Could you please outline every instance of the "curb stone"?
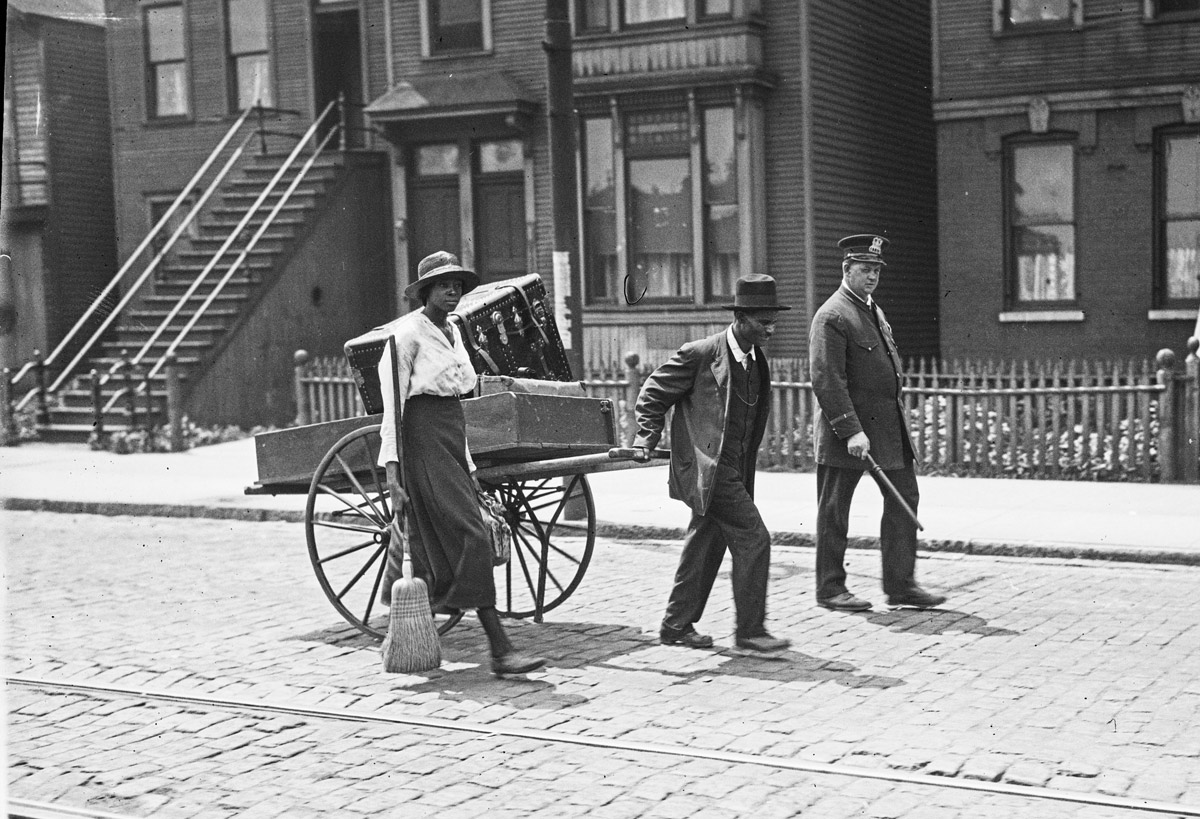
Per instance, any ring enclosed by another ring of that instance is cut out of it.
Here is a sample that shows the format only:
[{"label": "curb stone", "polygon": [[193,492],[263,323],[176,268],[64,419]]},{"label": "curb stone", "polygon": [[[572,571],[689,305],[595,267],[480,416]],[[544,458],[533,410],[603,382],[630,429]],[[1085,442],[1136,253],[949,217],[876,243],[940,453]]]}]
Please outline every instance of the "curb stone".
[{"label": "curb stone", "polygon": [[[196,518],[258,522],[304,523],[304,512],[297,510],[194,504],[168,504],[17,498],[0,498],[0,508],[11,511],[26,511],[113,516],[145,516],[175,518]],[[1072,544],[1025,542],[1012,543],[948,539],[920,539],[917,545],[926,553],[940,552],[999,557],[1023,557],[1151,564],[1200,566],[1200,553],[1120,547],[1109,548]],[[618,540],[682,540],[686,530],[676,527],[665,527],[597,521],[596,534],[601,537]],[[809,533],[782,530],[771,533],[773,545],[815,548],[815,536]],[[848,549],[878,550],[879,538],[858,536],[848,539]]]}]

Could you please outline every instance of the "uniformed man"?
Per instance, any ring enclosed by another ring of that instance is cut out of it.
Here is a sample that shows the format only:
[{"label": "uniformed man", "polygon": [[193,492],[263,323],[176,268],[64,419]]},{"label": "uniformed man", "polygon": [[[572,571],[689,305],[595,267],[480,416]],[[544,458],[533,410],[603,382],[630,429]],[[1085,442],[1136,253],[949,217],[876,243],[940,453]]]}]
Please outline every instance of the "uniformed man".
[{"label": "uniformed man", "polygon": [[[816,576],[818,606],[840,611],[865,611],[872,604],[851,594],[846,586],[845,555],[850,507],[855,489],[867,466],[866,455],[872,456],[915,514],[919,496],[914,467],[915,455],[900,395],[903,377],[901,361],[888,322],[872,295],[880,281],[888,239],[872,233],[846,237],[837,243],[844,253],[842,284],[814,315],[810,331],[810,360],[813,388],[822,415],[814,425],[818,498]],[[882,583],[889,606],[927,608],[941,605],[947,598],[926,591],[915,583],[916,523],[900,503],[881,487],[884,503],[880,534],[883,570]]]}]

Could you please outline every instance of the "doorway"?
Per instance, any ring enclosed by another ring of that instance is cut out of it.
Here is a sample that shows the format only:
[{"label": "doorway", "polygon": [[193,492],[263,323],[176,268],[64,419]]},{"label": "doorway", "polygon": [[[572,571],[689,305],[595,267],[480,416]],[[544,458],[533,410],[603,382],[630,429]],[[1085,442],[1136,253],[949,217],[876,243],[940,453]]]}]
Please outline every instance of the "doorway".
[{"label": "doorway", "polygon": [[[346,144],[347,148],[360,148],[364,143],[363,86],[359,13],[357,9],[341,10],[314,10],[314,66],[316,114],[342,94],[348,103]],[[335,112],[333,121],[322,129],[322,138],[337,121]]]}]

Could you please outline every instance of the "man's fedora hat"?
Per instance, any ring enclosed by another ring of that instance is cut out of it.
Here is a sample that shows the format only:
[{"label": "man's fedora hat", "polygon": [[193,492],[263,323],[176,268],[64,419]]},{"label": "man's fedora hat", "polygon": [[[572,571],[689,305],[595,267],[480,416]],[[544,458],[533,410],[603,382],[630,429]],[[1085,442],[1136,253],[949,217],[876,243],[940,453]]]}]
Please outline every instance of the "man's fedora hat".
[{"label": "man's fedora hat", "polygon": [[418,266],[418,279],[407,286],[404,291],[406,298],[416,301],[421,290],[444,278],[455,278],[462,282],[464,295],[478,286],[479,278],[476,273],[461,266],[458,257],[446,251],[437,251],[423,258]]},{"label": "man's fedora hat", "polygon": [[882,253],[889,243],[888,239],[882,236],[874,234],[858,234],[846,237],[838,241],[838,246],[844,250],[844,261],[857,261],[874,263],[887,266],[882,257]]},{"label": "man's fedora hat", "polygon": [[791,310],[790,306],[782,305],[777,303],[776,282],[773,277],[763,274],[751,274],[739,278],[736,283],[734,303],[721,306],[726,309],[735,310]]}]

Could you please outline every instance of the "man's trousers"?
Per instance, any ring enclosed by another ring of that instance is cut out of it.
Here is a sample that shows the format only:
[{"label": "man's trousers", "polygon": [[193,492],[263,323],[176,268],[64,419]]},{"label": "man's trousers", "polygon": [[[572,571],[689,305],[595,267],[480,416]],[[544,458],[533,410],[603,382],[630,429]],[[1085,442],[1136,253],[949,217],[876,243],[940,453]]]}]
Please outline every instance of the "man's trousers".
[{"label": "man's trousers", "polygon": [[[848,469],[817,464],[818,511],[817,516],[816,592],[818,600],[829,599],[847,591],[844,561],[851,504],[856,486],[864,474],[862,469]],[[880,531],[883,591],[889,595],[901,594],[913,587],[916,556],[916,525],[903,508],[885,488],[879,486],[884,502]],[[919,495],[913,464],[910,460],[905,468],[884,471],[884,475],[890,480],[915,513],[918,507]]]},{"label": "man's trousers", "polygon": [[724,463],[718,463],[714,491],[706,514],[699,515],[693,512],[663,623],[664,627],[677,630],[687,629],[701,618],[727,548],[732,557],[732,584],[736,615],[737,638],[765,635],[766,600],[770,562],[770,536],[757,508],[737,470]]}]

